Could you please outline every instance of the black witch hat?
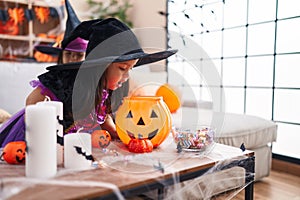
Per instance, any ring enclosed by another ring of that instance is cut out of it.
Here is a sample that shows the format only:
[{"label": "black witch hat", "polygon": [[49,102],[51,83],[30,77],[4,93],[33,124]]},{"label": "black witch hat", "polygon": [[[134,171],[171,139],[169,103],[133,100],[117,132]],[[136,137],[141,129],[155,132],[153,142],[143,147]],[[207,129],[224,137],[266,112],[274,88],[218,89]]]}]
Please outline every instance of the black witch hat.
[{"label": "black witch hat", "polygon": [[[39,45],[35,46],[35,49],[43,53],[53,55],[59,55],[59,54],[63,49],[78,52],[85,52],[87,45],[87,41],[81,38],[75,38],[72,40],[68,40],[68,43],[64,43],[65,46],[61,45],[61,47],[57,46],[58,47],[46,45]],[[69,1],[70,0],[65,0],[65,6],[67,13],[66,27],[65,29],[63,41],[64,40],[69,37],[71,33],[81,22],[78,18]]]},{"label": "black witch hat", "polygon": [[60,64],[58,65],[47,67],[48,70],[67,70],[83,68],[99,67],[113,62],[121,62],[135,59],[139,59],[135,66],[138,66],[146,64],[155,62],[160,60],[165,59],[177,52],[177,50],[167,50],[154,53],[145,53],[138,42],[137,38],[133,32],[127,25],[120,21],[114,18],[109,18],[102,20],[92,20],[83,22],[79,25],[78,25],[65,42],[71,41],[78,37],[80,37],[89,41],[86,51],[86,57],[85,61],[73,63]]},{"label": "black witch hat", "polygon": [[78,18],[69,1],[70,0],[65,0],[65,5],[67,12],[68,15],[66,23],[66,28],[64,36],[64,38],[70,37],[69,36],[71,33],[81,22]]}]

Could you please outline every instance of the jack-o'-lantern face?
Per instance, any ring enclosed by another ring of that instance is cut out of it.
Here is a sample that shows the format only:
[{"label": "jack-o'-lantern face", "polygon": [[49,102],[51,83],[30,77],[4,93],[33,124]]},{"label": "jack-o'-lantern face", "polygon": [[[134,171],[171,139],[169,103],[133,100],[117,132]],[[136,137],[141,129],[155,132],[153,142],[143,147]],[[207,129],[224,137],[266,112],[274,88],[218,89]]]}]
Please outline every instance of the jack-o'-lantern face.
[{"label": "jack-o'-lantern face", "polygon": [[123,143],[127,145],[131,139],[149,139],[156,148],[166,137],[170,131],[171,125],[170,112],[167,107],[163,102],[161,97],[129,97],[124,99],[123,103],[118,110],[116,116],[116,124],[117,132],[119,136]]},{"label": "jack-o'-lantern face", "polygon": [[4,147],[2,156],[5,161],[10,164],[21,164],[25,163],[25,155],[26,143],[23,141],[14,141],[16,142],[11,142],[9,143]]},{"label": "jack-o'-lantern face", "polygon": [[95,130],[92,134],[92,147],[99,148],[107,148],[105,147],[109,146],[111,139],[111,137],[108,131],[104,130]]}]

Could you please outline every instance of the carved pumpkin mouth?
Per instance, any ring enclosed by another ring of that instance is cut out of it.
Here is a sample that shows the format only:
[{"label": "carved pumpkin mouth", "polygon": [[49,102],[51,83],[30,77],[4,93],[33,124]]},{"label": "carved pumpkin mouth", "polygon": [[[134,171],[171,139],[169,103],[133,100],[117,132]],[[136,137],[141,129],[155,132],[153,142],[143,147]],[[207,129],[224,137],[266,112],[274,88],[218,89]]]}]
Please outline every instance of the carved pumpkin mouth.
[{"label": "carved pumpkin mouth", "polygon": [[106,141],[101,142],[103,141],[99,141],[98,143],[101,148],[106,148],[110,143],[110,141],[108,140],[104,140]]},{"label": "carved pumpkin mouth", "polygon": [[[132,139],[139,139],[143,138],[143,135],[142,134],[138,134],[138,138],[135,137],[134,133],[130,132],[131,131],[126,130],[128,136]],[[146,138],[150,140],[157,135],[158,131],[158,129],[157,129],[153,131],[149,133],[148,132],[148,137]]]},{"label": "carved pumpkin mouth", "polygon": [[25,161],[25,157],[24,156],[21,160],[18,155],[17,157],[16,155],[16,161],[19,163],[23,163]]}]

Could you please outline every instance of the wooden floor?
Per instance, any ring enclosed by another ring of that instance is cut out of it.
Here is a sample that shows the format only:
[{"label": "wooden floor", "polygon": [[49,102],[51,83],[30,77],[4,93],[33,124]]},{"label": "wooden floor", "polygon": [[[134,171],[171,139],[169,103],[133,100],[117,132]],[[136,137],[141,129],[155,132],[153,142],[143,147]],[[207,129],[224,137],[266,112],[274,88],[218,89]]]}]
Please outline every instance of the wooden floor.
[{"label": "wooden floor", "polygon": [[[272,170],[269,177],[263,178],[261,181],[255,182],[254,187],[254,200],[300,200],[300,177],[282,172]],[[230,199],[235,200],[240,200],[244,199],[244,189],[237,194],[231,193],[221,195],[212,199],[216,200],[226,200]]]}]

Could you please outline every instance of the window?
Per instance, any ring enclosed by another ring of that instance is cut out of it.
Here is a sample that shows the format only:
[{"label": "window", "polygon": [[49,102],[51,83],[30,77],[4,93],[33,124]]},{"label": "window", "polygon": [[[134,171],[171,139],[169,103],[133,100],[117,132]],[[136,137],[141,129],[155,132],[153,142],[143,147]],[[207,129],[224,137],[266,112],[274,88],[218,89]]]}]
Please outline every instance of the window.
[{"label": "window", "polygon": [[[298,145],[300,138],[300,83],[300,9],[300,1],[296,0],[190,0],[184,1],[178,0],[168,0],[168,43],[171,47],[175,43],[183,48],[188,43],[193,43],[199,45],[186,55],[181,55],[168,60],[168,82],[182,87],[185,99],[213,101],[208,88],[219,88],[224,95],[219,98],[226,100],[223,105],[226,112],[242,113],[254,115],[274,121],[278,124],[278,134],[277,141],[273,146],[273,153],[300,159],[300,151]],[[210,62],[220,78],[210,81],[202,76],[206,69],[202,63]],[[192,63],[198,63],[200,73]],[[182,81],[178,81],[178,76],[183,76]],[[197,49],[197,53],[191,52]]]}]

